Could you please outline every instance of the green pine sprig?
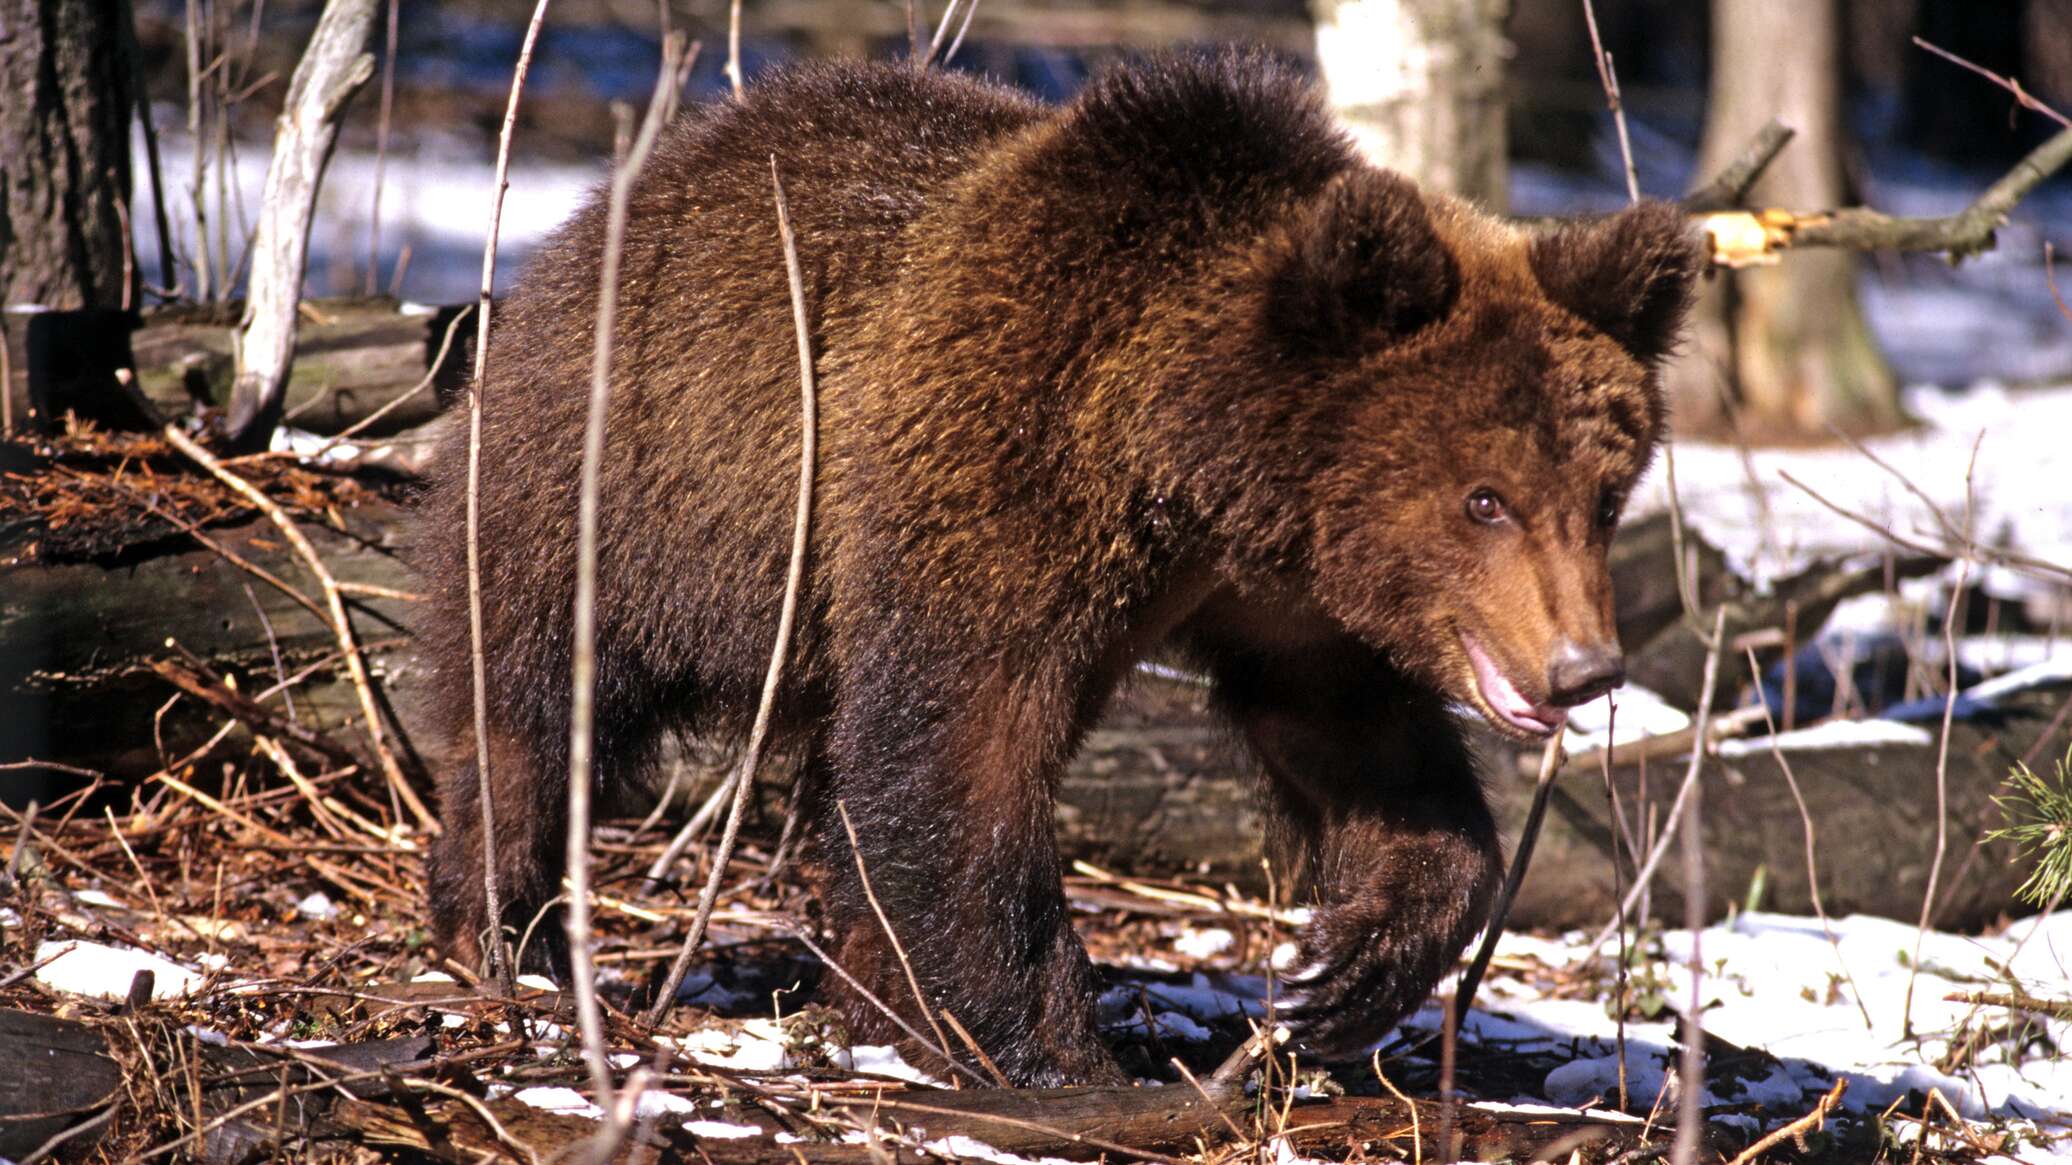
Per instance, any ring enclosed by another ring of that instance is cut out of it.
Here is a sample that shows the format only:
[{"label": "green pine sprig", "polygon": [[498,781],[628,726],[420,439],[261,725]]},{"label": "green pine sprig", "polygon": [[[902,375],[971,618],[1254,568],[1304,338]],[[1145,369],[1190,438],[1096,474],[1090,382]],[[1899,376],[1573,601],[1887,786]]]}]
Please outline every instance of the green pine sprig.
[{"label": "green pine sprig", "polygon": [[2017,897],[2043,908],[2072,894],[2072,748],[2065,757],[2056,761],[2054,778],[2046,778],[2019,761],[2008,777],[2008,792],[1993,797],[2009,824],[1988,832],[1988,840],[2006,840],[2015,846],[2017,857],[2030,857],[2036,864],[2028,880],[2016,891]]}]

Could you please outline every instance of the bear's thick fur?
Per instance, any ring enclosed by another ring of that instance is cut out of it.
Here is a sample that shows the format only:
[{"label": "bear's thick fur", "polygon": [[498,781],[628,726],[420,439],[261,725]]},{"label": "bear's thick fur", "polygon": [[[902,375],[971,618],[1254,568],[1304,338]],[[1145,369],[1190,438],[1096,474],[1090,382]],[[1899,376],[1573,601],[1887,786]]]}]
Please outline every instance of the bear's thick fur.
[{"label": "bear's thick fur", "polygon": [[[1166,60],[1111,72],[1059,109],[959,76],[863,63],[796,68],[686,117],[661,140],[634,193],[625,251],[600,531],[598,753],[604,788],[637,778],[668,731],[739,739],[754,709],[784,591],[799,446],[796,350],[768,173],[776,155],[796,221],[820,384],[820,447],[807,581],[776,728],[801,766],[839,963],[893,1008],[914,1004],[864,896],[834,805],[847,805],[873,885],[932,1005],[952,1012],[1017,1084],[1114,1079],[1116,1068],[1092,1025],[1093,976],[1067,913],[1051,826],[1058,773],[1133,664],[1157,651],[1198,666],[1262,771],[1279,842],[1314,918],[1302,931],[1281,1015],[1317,1051],[1357,1050],[1419,1004],[1484,920],[1500,847],[1453,707],[1465,704],[1520,739],[1544,735],[1572,705],[1619,681],[1604,555],[1622,499],[1649,461],[1663,418],[1653,369],[1677,331],[1700,255],[1676,211],[1656,205],[1546,233],[1515,228],[1361,161],[1302,79],[1255,58]],[[557,892],[562,866],[577,482],[605,213],[598,199],[538,256],[499,319],[484,392],[481,534],[494,808],[507,925],[521,928]],[[471,717],[463,523],[464,436],[445,447],[421,536],[434,599],[426,624],[450,751],[431,897],[444,950],[473,960],[487,928]],[[850,1006],[859,1037],[893,1030],[870,1006]]]}]

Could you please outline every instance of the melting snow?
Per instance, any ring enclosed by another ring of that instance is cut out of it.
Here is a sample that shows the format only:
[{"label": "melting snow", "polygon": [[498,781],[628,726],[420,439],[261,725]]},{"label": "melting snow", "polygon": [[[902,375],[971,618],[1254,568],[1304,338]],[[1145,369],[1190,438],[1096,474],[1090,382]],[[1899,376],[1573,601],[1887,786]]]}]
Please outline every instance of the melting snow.
[{"label": "melting snow", "polygon": [[149,952],[73,940],[42,943],[38,948],[36,980],[55,991],[124,1000],[137,973],[147,970],[154,974],[153,999],[175,999],[198,990],[203,978],[200,973]]},{"label": "melting snow", "polygon": [[1868,719],[1864,720],[1831,720],[1813,727],[1759,737],[1721,740],[1716,747],[1718,755],[1729,758],[1768,753],[1773,746],[1786,751],[1794,750],[1898,746],[1930,746],[1936,743],[1936,736],[1923,727],[1887,720]]}]

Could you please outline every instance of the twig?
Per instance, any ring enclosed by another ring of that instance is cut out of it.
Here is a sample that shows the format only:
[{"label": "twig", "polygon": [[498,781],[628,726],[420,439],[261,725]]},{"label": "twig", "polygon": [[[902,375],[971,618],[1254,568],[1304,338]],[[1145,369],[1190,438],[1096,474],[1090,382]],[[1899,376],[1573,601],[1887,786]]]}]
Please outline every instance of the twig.
[{"label": "twig", "polygon": [[1771,119],[1750,141],[1736,158],[1707,183],[1693,190],[1677,203],[1687,213],[1702,214],[1736,209],[1741,206],[1748,192],[1795,135],[1795,131],[1779,120]]},{"label": "twig", "polygon": [[[1618,941],[1616,972],[1616,1032],[1618,1107],[1622,1112],[1627,1110],[1629,1099],[1626,1047],[1626,1013],[1629,972],[1627,964],[1626,917],[1619,852],[1619,844],[1625,825],[1612,776],[1611,757],[1616,740],[1615,733],[1617,703],[1609,702],[1605,747],[1599,751],[1608,811],[1612,819],[1611,842],[1615,901],[1618,905],[1615,917]],[[1627,855],[1633,857],[1632,838],[1627,836]]]},{"label": "twig", "polygon": [[1952,547],[1931,545],[1900,534],[1860,513],[1848,509],[1829,499],[1784,469],[1778,475],[1828,510],[1864,528],[1896,546],[1924,555],[1947,559],[1970,558],[1986,564],[2004,567],[2018,572],[2052,576],[2054,581],[2072,580],[2072,568],[2037,558],[1982,545]]},{"label": "twig", "polygon": [[[665,45],[660,74],[646,114],[629,148],[622,149],[610,186],[579,485],[572,645],[567,794],[566,862],[570,903],[565,919],[577,1016],[597,1103],[610,1111],[613,1093],[596,990],[594,967],[590,960],[589,826],[592,787],[596,673],[596,603],[599,511],[604,450],[611,395],[611,373],[620,268],[632,190],[662,126],[662,114],[684,45],[674,36]],[[622,142],[628,113],[618,105]]]},{"label": "twig", "polygon": [[[1912,1036],[1912,997],[1918,974],[1920,951],[1931,916],[1946,850],[1948,821],[1947,762],[1955,705],[1959,691],[1958,658],[1954,643],[1971,562],[1969,555],[1959,559],[1957,576],[1944,620],[1944,642],[1947,669],[1945,697],[1936,767],[1936,843],[1921,908],[1903,1003],[1903,1033]],[[1973,446],[1965,478],[1965,544],[1970,545],[1974,511],[1972,496],[1976,459],[1985,432],[1981,431]]]},{"label": "twig", "polygon": [[935,63],[943,47],[951,24],[964,0],[949,0],[939,20],[922,59],[920,67],[925,69]]},{"label": "twig", "polygon": [[721,808],[731,806],[739,771],[728,774],[684,821],[662,850],[650,864],[645,874],[648,891],[653,892],[662,889],[665,876],[669,870],[718,814]]},{"label": "twig", "polygon": [[1947,1001],[2025,1012],[2061,1020],[2072,1021],[2072,999],[2047,999],[2034,996],[2018,989],[2005,993],[1981,992],[1951,992],[1942,997]]},{"label": "twig", "polygon": [[[22,866],[34,837],[34,824],[39,811],[39,803],[32,799],[23,813],[14,846],[5,870],[6,880],[10,885],[18,885]],[[35,767],[48,767],[40,765]]]},{"label": "twig", "polygon": [[1728,1165],[1749,1165],[1765,1153],[1788,1139],[1801,1140],[1807,1132],[1821,1130],[1827,1115],[1837,1107],[1848,1086],[1848,1077],[1837,1077],[1831,1089],[1817,1101],[1813,1109],[1801,1117],[1777,1129],[1758,1140],[1731,1160]]},{"label": "twig", "polygon": [[174,245],[166,209],[165,191],[158,138],[146,81],[142,52],[135,31],[135,20],[118,21],[123,53],[131,69],[132,84],[137,95],[136,108],[145,151],[147,170],[152,190],[152,206],[159,247],[159,266],[163,293],[169,296],[177,282],[174,258]]},{"label": "twig", "polygon": [[[1771,753],[1785,778],[1801,817],[1811,902],[1844,977],[1849,982],[1853,999],[1868,1030],[1875,1028],[1859,989],[1844,959],[1836,936],[1824,908],[1819,882],[1816,858],[1816,828],[1790,763],[1777,739],[1777,725],[1769,715],[1767,700],[1759,697],[1758,706],[1763,708]],[[1753,646],[1746,649],[1751,675],[1760,676]]]},{"label": "twig", "polygon": [[1441,1161],[1449,1165],[1460,1158],[1455,1133],[1457,1102],[1455,1080],[1460,1021],[1465,1013],[1449,999],[1442,1009],[1442,1039],[1439,1082],[1441,1102],[1438,1138]]},{"label": "twig", "polygon": [[[966,1048],[970,1051],[1000,1088],[1011,1088],[1012,1084],[990,1056],[985,1051],[952,1012],[942,1008],[941,1017],[957,1035]],[[1187,1074],[1184,1065],[1181,1070],[1193,1082],[1192,1074]],[[1199,1092],[1199,1084],[1194,1085]]]},{"label": "twig", "polygon": [[757,711],[737,774],[732,808],[699,903],[698,915],[644,1021],[652,1027],[666,1012],[704,934],[746,810],[771,721],[796,616],[808,548],[814,471],[817,455],[817,391],[802,274],[792,224],[774,153],[770,161],[779,238],[786,266],[800,373],[801,399],[801,457],[791,553],[777,631]]},{"label": "twig", "polygon": [[732,96],[737,103],[745,98],[745,80],[741,65],[740,49],[742,18],[742,0],[731,0],[729,14],[728,43],[728,53],[723,72],[730,85]]},{"label": "twig", "polygon": [[1454,997],[1456,1026],[1466,1016],[1501,935],[1509,910],[1529,865],[1544,818],[1562,755],[1561,745],[1565,735],[1565,726],[1555,730],[1546,743],[1540,763],[1532,803],[1520,834],[1511,864],[1490,914],[1481,945],[1461,980]]},{"label": "twig", "polygon": [[1937,218],[1898,217],[1859,207],[1807,214],[1767,210],[1761,217],[1775,247],[1832,247],[1919,252],[1944,252],[1959,258],[1992,248],[1995,233],[2015,207],[2029,192],[2072,160],[2072,129],[2063,130],[2037,147],[1959,213]]},{"label": "twig", "polygon": [[1406,1106],[1411,1118],[1411,1128],[1413,1139],[1413,1152],[1412,1165],[1422,1165],[1422,1146],[1420,1120],[1416,1104],[1399,1089],[1381,1070],[1380,1050],[1376,1049],[1372,1057],[1372,1068],[1379,1082],[1400,1102]]},{"label": "twig", "polygon": [[[1702,1140],[1706,1058],[1702,1022],[1703,964],[1700,941],[1706,919],[1705,880],[1702,825],[1703,785],[1700,776],[1704,748],[1701,731],[1687,778],[1690,797],[1681,822],[1671,824],[1680,833],[1683,863],[1685,920],[1690,942],[1689,961],[1691,983],[1689,1003],[1681,1025],[1681,1052],[1678,1071],[1683,1083],[1672,1153],[1676,1165],[1695,1165]],[[1706,710],[1724,639],[1723,622],[1725,607],[1721,604],[1707,663],[1706,694],[1699,709],[1701,717]]]},{"label": "twig", "polygon": [[1582,0],[1596,68],[1615,124],[1630,203],[1637,204],[1640,200],[1637,175],[1618,83],[1611,56],[1603,47],[1592,0]]},{"label": "twig", "polygon": [[2045,116],[2071,130],[2072,120],[2030,94],[2016,79],[2008,78],[1938,46],[1918,36],[1910,37],[1913,44],[1933,54],[1990,80],[2010,92],[2022,106]]},{"label": "twig", "polygon": [[[986,1077],[954,1057],[947,1048],[934,1043],[855,978],[812,939],[803,926],[790,919],[775,919],[769,924],[772,928],[788,935],[805,947],[862,999],[888,1018],[918,1045],[937,1055],[948,1065],[982,1087],[989,1083]],[[662,996],[666,1000],[672,992]]]},{"label": "twig", "polygon": [[512,975],[505,948],[495,840],[496,836],[491,780],[479,543],[482,394],[489,354],[493,288],[502,207],[509,185],[508,176],[511,145],[520,98],[549,0],[537,0],[524,34],[500,131],[476,314],[477,336],[473,373],[468,390],[468,437],[465,494],[465,535],[472,694],[478,804],[482,827],[483,882],[489,927],[488,969],[503,995],[510,994]]},{"label": "twig", "polygon": [[442,337],[441,342],[424,376],[409,389],[380,406],[335,435],[303,460],[319,461],[329,451],[380,421],[384,416],[430,389],[444,367],[461,323],[476,310],[476,305],[466,305],[455,312]]},{"label": "twig", "polygon": [[381,211],[387,150],[392,116],[397,45],[399,0],[386,0],[385,43],[376,134],[376,154],[371,196],[368,269],[364,286],[366,295],[373,296],[379,287],[379,269],[381,234]]},{"label": "twig", "polygon": [[360,704],[368,735],[392,792],[408,807],[424,833],[437,834],[439,825],[412,788],[387,741],[365,664],[336,580],[293,520],[271,498],[222,465],[215,457],[170,424],[161,431],[167,441],[261,511],[279,529],[323,591],[332,626]]},{"label": "twig", "polygon": [[[1712,745],[1707,735],[1712,702],[1717,682],[1720,658],[1725,641],[1723,632],[1726,608],[1723,603],[1716,611],[1711,643],[1705,666],[1689,763],[1683,782],[1669,811],[1666,824],[1620,905],[1622,914],[1630,915],[1641,895],[1651,883],[1655,870],[1678,831],[1688,800],[1692,796],[1703,760]],[[1596,936],[1590,945],[1591,951],[1601,947],[1619,924],[1616,920]]]},{"label": "twig", "polygon": [[942,56],[941,63],[946,67],[954,60],[970,28],[979,0],[967,0],[964,9],[964,14],[957,33]]},{"label": "twig", "polygon": [[836,807],[849,841],[860,881],[867,901],[885,934],[903,971],[920,1012],[930,1025],[938,1044],[948,1048],[949,1042],[920,984],[904,946],[883,910],[872,887],[860,847],[860,842],[843,800],[837,798]]}]

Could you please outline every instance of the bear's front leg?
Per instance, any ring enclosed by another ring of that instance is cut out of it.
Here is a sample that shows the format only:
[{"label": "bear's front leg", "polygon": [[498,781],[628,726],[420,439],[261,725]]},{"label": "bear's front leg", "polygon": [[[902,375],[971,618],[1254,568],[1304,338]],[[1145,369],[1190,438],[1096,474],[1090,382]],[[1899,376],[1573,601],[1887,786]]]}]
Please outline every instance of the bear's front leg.
[{"label": "bear's front leg", "polygon": [[1293,958],[1282,961],[1279,1016],[1308,1048],[1328,1056],[1357,1055],[1421,1005],[1485,921],[1502,869],[1498,834],[1458,725],[1436,695],[1409,683],[1377,656],[1349,640],[1293,656],[1228,659],[1218,669],[1218,696],[1267,772],[1275,842],[1293,869],[1298,897],[1315,911],[1298,936]]},{"label": "bear's front leg", "polygon": [[[964,666],[907,666],[896,657],[845,685],[812,815],[828,883],[822,898],[838,940],[835,961],[919,1033],[946,1032],[950,1052],[969,1067],[979,1067],[948,1024],[922,1015],[886,928],[896,935],[931,1011],[952,1014],[1012,1084],[1024,1087],[1123,1080],[1094,1026],[1095,987],[1088,958],[1070,922],[1054,837],[1052,797],[1058,771],[1079,734],[1078,699],[1043,687],[1044,667],[1013,668],[998,660]],[[829,973],[822,983],[840,999],[859,1043],[897,1041],[918,1066],[944,1071],[874,1005]],[[886,918],[881,924],[869,900],[873,893]],[[840,811],[856,831],[853,849]]]}]

